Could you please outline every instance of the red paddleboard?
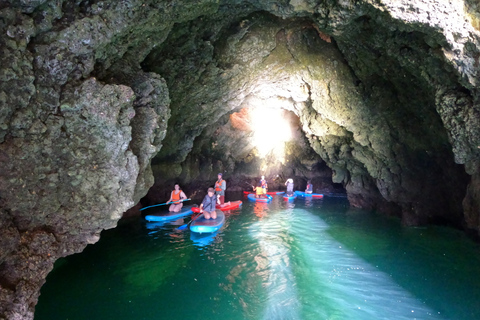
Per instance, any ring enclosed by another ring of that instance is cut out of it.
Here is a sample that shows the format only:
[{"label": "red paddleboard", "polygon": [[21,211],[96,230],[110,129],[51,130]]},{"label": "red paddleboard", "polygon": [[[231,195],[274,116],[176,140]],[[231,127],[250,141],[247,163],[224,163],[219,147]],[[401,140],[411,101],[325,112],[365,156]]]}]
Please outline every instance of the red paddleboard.
[{"label": "red paddleboard", "polygon": [[200,212],[200,208],[198,207],[194,207],[191,209],[193,213],[199,213]]},{"label": "red paddleboard", "polygon": [[[237,208],[242,205],[242,201],[238,200],[240,201],[230,201],[230,204],[224,204],[224,206],[218,205],[217,203],[216,208],[222,211],[225,211]],[[198,207],[194,207],[190,210],[195,213],[199,213],[200,212],[200,208]]]},{"label": "red paddleboard", "polygon": [[267,194],[272,195],[280,195],[286,193],[283,191],[274,191],[272,192],[267,192]]},{"label": "red paddleboard", "polygon": [[242,205],[242,201],[238,200],[239,201],[230,201],[230,204],[226,203],[222,206],[223,205],[216,205],[216,209],[221,209],[219,210],[225,211],[237,208]]},{"label": "red paddleboard", "polygon": [[242,192],[246,195],[254,193],[254,191],[244,191]]}]

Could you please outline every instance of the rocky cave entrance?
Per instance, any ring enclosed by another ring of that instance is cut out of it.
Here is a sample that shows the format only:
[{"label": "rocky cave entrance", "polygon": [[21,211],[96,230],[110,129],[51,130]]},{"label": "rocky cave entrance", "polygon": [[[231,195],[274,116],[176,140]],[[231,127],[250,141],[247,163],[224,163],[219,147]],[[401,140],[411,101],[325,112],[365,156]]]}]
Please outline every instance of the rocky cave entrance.
[{"label": "rocky cave entrance", "polygon": [[[406,224],[433,223],[461,224],[461,201],[468,180],[462,167],[455,164],[447,134],[435,107],[435,94],[432,87],[414,69],[402,62],[390,51],[395,50],[409,60],[417,59],[437,44],[426,43],[426,34],[417,31],[381,33],[382,26],[367,15],[356,18],[347,37],[357,37],[365,42],[347,46],[319,29],[316,23],[306,18],[283,19],[266,12],[258,12],[232,20],[224,16],[203,17],[184,23],[175,25],[163,44],[150,53],[142,64],[144,71],[160,74],[165,78],[171,99],[171,114],[162,148],[151,162],[156,182],[146,198],[151,202],[158,202],[170,192],[164,188],[178,180],[182,183],[197,182],[193,186],[202,189],[214,180],[217,172],[230,172],[233,189],[242,187],[241,179],[259,177],[270,164],[259,158],[251,130],[249,135],[236,129],[231,117],[247,108],[277,109],[288,110],[299,118],[295,146],[288,165],[276,165],[272,176],[287,174],[305,180],[312,177],[312,166],[325,167],[318,175],[323,188],[346,187],[351,205],[379,210],[402,218]],[[367,52],[364,43],[386,41],[390,37],[395,38],[395,43],[383,42],[381,51]],[[330,187],[326,187],[325,176],[333,178]],[[244,173],[246,162],[254,167]],[[434,55],[429,63],[436,63],[439,58]],[[446,187],[447,176],[454,177]],[[309,173],[299,174],[298,167]]]},{"label": "rocky cave entrance", "polygon": [[284,20],[262,11],[236,21],[228,27],[218,31],[217,40],[213,42],[209,21],[204,21],[205,17],[176,28],[166,40],[165,45],[153,51],[142,64],[144,71],[161,74],[166,80],[170,94],[172,112],[163,146],[152,162],[156,183],[147,196],[147,202],[155,202],[168,195],[174,181],[191,184],[189,191],[202,193],[218,172],[226,172],[229,179],[229,190],[243,190],[247,180],[250,185],[261,175],[267,175],[271,188],[282,188],[287,177],[294,177],[299,186],[311,179],[321,192],[345,191],[340,181],[332,182],[332,171],[312,148],[309,139],[319,140],[308,125],[313,119],[325,117],[313,109],[312,93],[317,101],[329,90],[329,83],[333,81],[348,81],[353,84],[351,72],[330,37],[320,31],[311,20],[305,19]]},{"label": "rocky cave entrance", "polygon": [[271,106],[292,120],[294,142],[287,142],[287,158],[279,170],[302,180],[310,174],[346,189],[351,205],[378,210],[401,218],[405,225],[443,223],[479,234],[480,142],[478,97],[479,21],[478,6],[472,1],[401,3],[392,0],[372,1],[216,1],[106,1],[5,1],[0,4],[2,56],[0,90],[0,156],[3,166],[0,186],[2,249],[0,263],[1,297],[0,316],[17,314],[32,319],[38,291],[56,259],[82,250],[87,244],[96,242],[101,230],[115,227],[123,212],[139,203],[153,184],[147,198],[154,202],[174,179],[192,185],[192,190],[204,190],[220,171],[231,173],[230,182],[257,178],[266,167],[279,159],[260,158],[251,131],[239,130],[241,117],[255,108]]}]

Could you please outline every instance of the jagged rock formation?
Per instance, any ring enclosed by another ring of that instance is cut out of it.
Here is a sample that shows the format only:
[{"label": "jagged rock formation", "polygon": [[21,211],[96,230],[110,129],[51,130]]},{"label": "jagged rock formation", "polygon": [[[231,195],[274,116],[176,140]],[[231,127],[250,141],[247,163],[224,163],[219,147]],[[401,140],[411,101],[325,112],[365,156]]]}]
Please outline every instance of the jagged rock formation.
[{"label": "jagged rock formation", "polygon": [[[474,1],[417,0],[406,3],[393,0],[337,1],[263,1],[259,0],[143,1],[0,1],[1,52],[0,85],[0,319],[31,319],[40,288],[55,259],[78,251],[97,240],[100,230],[113,227],[124,211],[135,205],[157,179],[157,186],[176,178],[199,186],[214,179],[217,172],[223,170],[232,182],[258,175],[260,169],[272,175],[319,178],[332,172],[332,180],[345,186],[352,205],[376,209],[401,217],[405,224],[445,223],[478,233],[480,229],[480,186],[479,29],[479,8]],[[280,111],[293,126],[294,142],[288,142],[284,162],[273,157],[261,160],[253,145],[252,127],[247,121],[248,110],[267,107]]]}]

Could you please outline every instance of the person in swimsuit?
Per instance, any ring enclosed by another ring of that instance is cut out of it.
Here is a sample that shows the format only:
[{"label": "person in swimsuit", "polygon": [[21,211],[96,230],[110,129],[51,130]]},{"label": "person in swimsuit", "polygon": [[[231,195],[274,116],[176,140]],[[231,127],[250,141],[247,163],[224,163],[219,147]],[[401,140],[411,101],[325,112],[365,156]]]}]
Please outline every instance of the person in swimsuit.
[{"label": "person in swimsuit", "polygon": [[174,190],[171,192],[171,196],[167,203],[172,202],[172,203],[169,208],[170,213],[171,212],[179,212],[183,206],[183,202],[179,200],[183,200],[187,198],[185,194],[180,188],[179,184],[177,182],[174,186]]}]

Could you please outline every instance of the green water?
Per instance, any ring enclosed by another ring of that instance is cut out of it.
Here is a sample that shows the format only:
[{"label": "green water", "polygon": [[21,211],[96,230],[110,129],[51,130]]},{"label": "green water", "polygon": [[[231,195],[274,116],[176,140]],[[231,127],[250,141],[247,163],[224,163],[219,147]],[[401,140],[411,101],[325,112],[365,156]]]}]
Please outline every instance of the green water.
[{"label": "green water", "polygon": [[[58,261],[42,289],[35,315],[35,320],[70,319],[273,319],[480,319],[480,247],[455,230],[437,227],[421,228],[402,228],[397,220],[350,208],[345,198],[328,198],[310,201],[299,198],[289,204],[277,195],[270,204],[250,203],[245,197],[243,207],[226,214],[226,225],[214,236],[195,237],[188,230],[178,231],[177,227],[188,220],[163,225],[148,223],[138,219],[103,232],[99,242],[86,248],[83,252]],[[242,198],[241,194],[228,194],[231,200]]]}]

